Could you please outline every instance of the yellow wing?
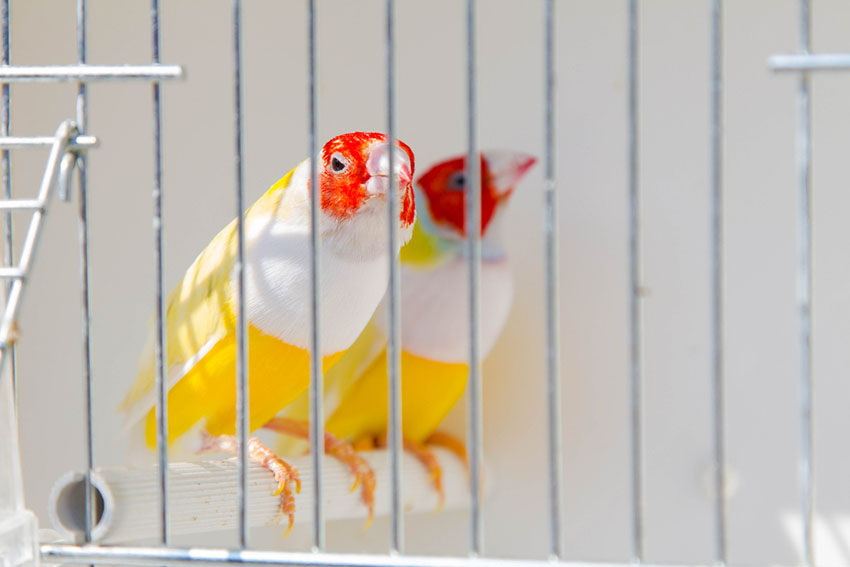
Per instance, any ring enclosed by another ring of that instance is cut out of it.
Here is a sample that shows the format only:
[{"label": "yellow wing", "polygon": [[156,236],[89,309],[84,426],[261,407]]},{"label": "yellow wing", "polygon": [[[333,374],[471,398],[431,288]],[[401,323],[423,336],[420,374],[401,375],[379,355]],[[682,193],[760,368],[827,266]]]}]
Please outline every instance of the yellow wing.
[{"label": "yellow wing", "polygon": [[[229,305],[232,295],[230,276],[233,265],[235,250],[235,222],[232,222],[218,234],[196,259],[176,287],[169,295],[166,303],[167,369],[169,387],[181,378],[195,362],[219,340],[234,329],[233,312]],[[153,350],[153,328],[140,359],[137,378],[119,408],[130,413],[141,403],[146,413],[151,404],[155,379],[155,364]],[[188,368],[180,368],[188,364]]]},{"label": "yellow wing", "polygon": [[[235,332],[235,316],[231,303],[233,296],[230,279],[237,248],[236,225],[235,219],[218,233],[191,265],[173,291],[169,294],[166,304],[166,321],[167,353],[166,370],[170,401],[175,392],[174,386],[184,378],[203,361],[205,366],[225,364],[233,356],[232,339]],[[121,410],[127,413],[127,422],[133,423],[152,410],[154,399],[155,367],[152,328],[140,359],[137,377],[120,406]],[[246,223],[260,215],[279,214],[282,196],[291,179],[291,171],[267,191],[246,213]],[[171,440],[183,432],[179,426],[180,417],[169,409],[169,431]],[[264,336],[253,328],[248,340],[252,343],[257,340],[262,344]],[[204,377],[195,371],[195,382]]]}]

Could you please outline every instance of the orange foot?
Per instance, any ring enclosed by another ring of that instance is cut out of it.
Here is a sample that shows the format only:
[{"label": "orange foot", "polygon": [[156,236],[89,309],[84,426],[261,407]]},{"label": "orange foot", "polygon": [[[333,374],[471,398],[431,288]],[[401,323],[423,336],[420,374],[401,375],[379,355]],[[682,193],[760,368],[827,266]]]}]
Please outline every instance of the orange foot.
[{"label": "orange foot", "polygon": [[[354,478],[354,482],[351,488],[352,492],[361,486],[361,497],[368,510],[367,528],[372,523],[374,515],[374,507],[376,480],[374,469],[357,453],[352,445],[337,438],[329,433],[325,432],[324,447],[325,453],[330,455],[347,465]],[[262,427],[273,431],[309,440],[309,423],[302,421],[284,417],[275,417]]]},{"label": "orange foot", "polygon": [[457,456],[462,462],[469,475],[469,462],[465,443],[460,439],[454,436],[444,432],[436,431],[431,436],[426,439],[425,444],[429,446],[445,448]]},{"label": "orange foot", "polygon": [[[435,432],[423,444],[406,438],[403,441],[404,450],[408,452],[423,464],[428,472],[434,489],[438,495],[438,505],[436,511],[440,511],[444,505],[445,495],[442,479],[442,469],[436,456],[431,447],[442,447],[452,452],[460,458],[469,472],[467,455],[464,443],[455,437],[443,432]],[[376,446],[384,448],[387,444],[386,434],[374,439],[367,438],[358,442],[355,447],[365,449]]]},{"label": "orange foot", "polygon": [[[285,535],[289,534],[293,526],[294,521],[295,505],[292,484],[295,488],[295,493],[300,493],[301,485],[298,471],[281,459],[273,452],[262,444],[258,439],[253,437],[248,440],[248,456],[251,461],[259,464],[273,473],[274,477],[278,484],[278,488],[274,494],[281,494],[281,510],[288,518],[288,527]],[[199,452],[237,452],[237,440],[235,436],[229,435],[222,435],[216,436],[204,434],[202,446]]]}]

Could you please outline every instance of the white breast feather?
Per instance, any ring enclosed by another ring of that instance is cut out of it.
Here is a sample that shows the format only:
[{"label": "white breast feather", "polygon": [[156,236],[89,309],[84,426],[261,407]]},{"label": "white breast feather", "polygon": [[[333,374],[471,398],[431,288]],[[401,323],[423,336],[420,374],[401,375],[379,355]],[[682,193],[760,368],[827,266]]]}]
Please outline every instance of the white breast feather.
[{"label": "white breast feather", "polygon": [[[459,256],[437,267],[419,268],[402,265],[402,343],[404,350],[421,357],[446,362],[467,362],[469,354],[468,327],[469,312],[467,294],[468,267],[464,257]],[[513,281],[510,265],[506,259],[482,262],[481,283],[481,326],[480,330],[482,359],[489,353],[502,330],[511,307],[513,290]],[[375,317],[376,323],[386,325],[385,306],[384,301]]]}]

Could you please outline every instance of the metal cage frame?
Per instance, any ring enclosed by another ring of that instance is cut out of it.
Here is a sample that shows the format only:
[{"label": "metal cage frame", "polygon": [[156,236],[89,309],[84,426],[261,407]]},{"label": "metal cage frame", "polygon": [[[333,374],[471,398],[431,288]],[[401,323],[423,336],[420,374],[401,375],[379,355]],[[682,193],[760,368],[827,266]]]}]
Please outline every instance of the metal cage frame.
[{"label": "metal cage frame", "polygon": [[[388,555],[326,554],[322,497],[323,439],[322,372],[316,353],[320,351],[319,234],[312,230],[312,311],[310,407],[310,443],[314,475],[313,554],[249,550],[247,514],[248,432],[247,328],[245,318],[243,146],[242,1],[232,0],[235,196],[238,237],[237,268],[237,424],[239,549],[169,548],[167,429],[162,221],[161,81],[182,76],[181,67],[160,64],[160,0],[151,0],[152,64],[133,66],[89,66],[86,55],[86,0],[77,0],[77,66],[22,67],[9,64],[9,0],[1,0],[2,56],[0,63],[0,158],[3,200],[0,205],[6,220],[4,266],[0,274],[7,282],[7,299],[0,329],[0,364],[9,365],[14,383],[14,321],[38,235],[40,221],[56,181],[67,197],[71,171],[76,165],[79,197],[84,372],[87,406],[86,545],[41,544],[40,556],[47,563],[148,565],[216,564],[393,567],[467,567],[484,564],[506,567],[568,566],[562,542],[563,512],[557,273],[557,188],[555,156],[555,0],[542,0],[543,19],[545,176],[542,189],[544,200],[547,419],[548,435],[549,561],[483,560],[481,378],[481,355],[479,346],[481,241],[479,231],[468,232],[470,326],[468,436],[471,469],[469,558],[429,558],[403,555],[403,517],[401,493],[400,298],[399,259],[391,254],[388,359],[390,395],[391,544]],[[87,204],[85,151],[97,141],[87,134],[87,82],[131,79],[152,82],[154,175],[153,183],[154,259],[156,270],[156,403],[162,547],[100,546],[92,542],[93,518],[91,389]],[[850,54],[810,54],[810,0],[799,0],[799,53],[770,57],[768,68],[799,73],[798,100],[798,299],[800,367],[800,500],[804,565],[814,566],[811,335],[811,134],[809,72],[850,68]],[[710,138],[711,316],[713,449],[714,554],[717,565],[727,564],[724,435],[722,198],[723,140],[722,0],[710,0]],[[641,299],[638,74],[639,0],[627,0],[627,156],[629,313],[632,531],[631,542],[633,563],[644,563]],[[78,83],[76,123],[64,123],[53,138],[14,138],[9,131],[9,83],[19,81],[72,81]],[[477,135],[476,0],[466,0],[467,140],[467,215],[474,226],[481,224],[481,185]],[[12,200],[9,149],[44,145],[52,147],[38,201]],[[313,165],[311,177],[314,187],[318,176],[316,57],[317,31],[316,0],[307,0],[308,30],[309,149]],[[394,0],[385,0],[387,132],[391,144],[396,137],[395,41]],[[34,213],[19,266],[14,267],[11,212],[24,210]],[[398,200],[391,199],[388,228],[391,250],[398,241]],[[318,193],[311,193],[311,227],[317,227],[319,213]]]}]

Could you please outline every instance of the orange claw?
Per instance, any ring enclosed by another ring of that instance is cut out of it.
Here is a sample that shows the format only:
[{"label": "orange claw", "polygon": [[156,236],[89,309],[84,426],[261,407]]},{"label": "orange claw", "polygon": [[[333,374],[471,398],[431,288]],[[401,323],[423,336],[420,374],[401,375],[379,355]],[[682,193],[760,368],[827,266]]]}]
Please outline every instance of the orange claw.
[{"label": "orange claw", "polygon": [[[438,503],[435,513],[441,511],[444,505],[445,499],[445,494],[442,481],[442,469],[436,455],[430,450],[428,446],[406,438],[403,438],[403,448],[423,464],[429,474],[430,479],[434,489],[438,495]],[[386,447],[387,443],[387,436],[384,435],[377,439],[377,446],[382,447]]]},{"label": "orange claw", "polygon": [[[370,526],[374,517],[374,507],[376,480],[374,470],[355,450],[352,445],[335,437],[331,433],[325,432],[324,441],[324,451],[349,467],[350,472],[354,478],[351,488],[352,492],[361,486],[361,498],[368,511],[366,527]],[[262,427],[275,431],[304,439],[309,439],[309,424],[302,421],[284,417],[275,417]]]},{"label": "orange claw", "polygon": [[250,438],[248,447],[249,457],[271,471],[278,483],[278,487],[274,494],[277,495],[282,493],[281,500],[281,509],[288,517],[288,526],[284,536],[288,536],[292,529],[294,521],[295,504],[291,486],[295,484],[295,492],[300,493],[301,488],[300,477],[296,469],[289,465],[261,443],[255,438]]},{"label": "orange claw", "polygon": [[460,439],[454,436],[444,432],[436,431],[425,441],[425,445],[444,448],[456,455],[463,463],[468,475],[470,471],[469,466],[469,462],[465,443]]},{"label": "orange claw", "polygon": [[435,513],[441,511],[444,505],[445,499],[445,494],[442,481],[442,469],[436,456],[426,445],[415,442],[404,438],[403,443],[404,449],[410,453],[424,465],[429,474],[433,486],[438,495],[438,504]]},{"label": "orange claw", "polygon": [[325,451],[347,465],[355,480],[350,490],[354,491],[361,485],[361,497],[368,510],[367,527],[372,523],[374,516],[374,496],[376,484],[376,477],[373,469],[354,449],[349,443],[340,440],[326,432],[325,437]]},{"label": "orange claw", "polygon": [[[274,492],[275,496],[281,494],[281,510],[288,518],[288,526],[284,536],[288,536],[292,529],[294,523],[295,503],[291,485],[295,484],[295,492],[300,494],[301,486],[298,470],[281,459],[272,451],[266,447],[256,438],[251,437],[248,441],[248,458],[252,461],[271,471],[278,484],[278,489]],[[237,452],[236,436],[226,435],[213,436],[205,433],[200,452],[214,451],[219,452]]]},{"label": "orange claw", "polygon": [[[439,502],[436,512],[440,511],[444,505],[445,497],[442,481],[442,469],[436,456],[430,448],[435,447],[441,447],[456,455],[463,463],[468,475],[470,471],[467,452],[465,444],[461,439],[444,432],[436,431],[422,444],[405,438],[403,442],[404,449],[409,452],[427,468],[433,485],[438,494]],[[376,440],[379,446],[386,446],[386,435]]]}]

